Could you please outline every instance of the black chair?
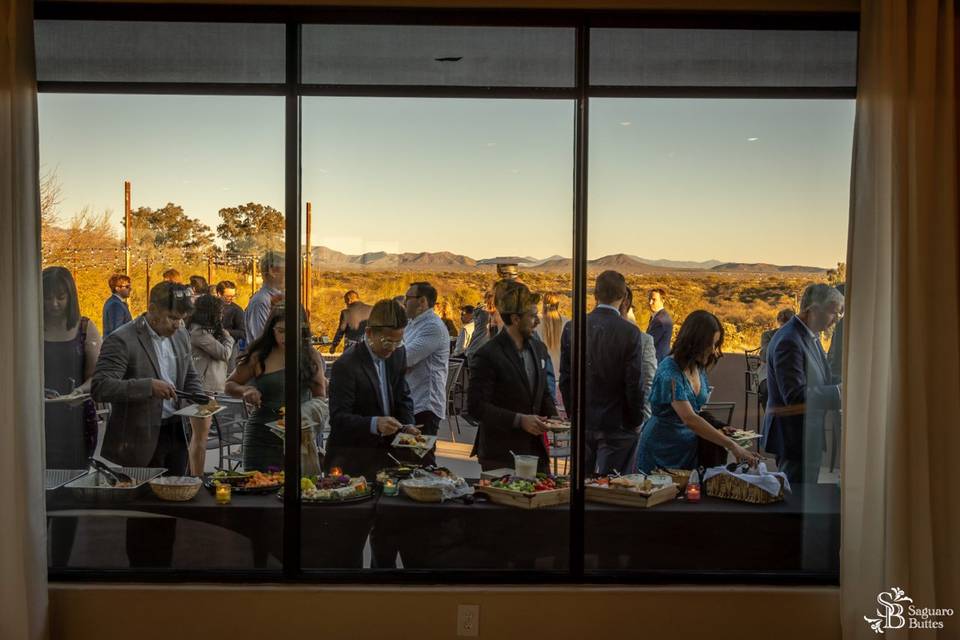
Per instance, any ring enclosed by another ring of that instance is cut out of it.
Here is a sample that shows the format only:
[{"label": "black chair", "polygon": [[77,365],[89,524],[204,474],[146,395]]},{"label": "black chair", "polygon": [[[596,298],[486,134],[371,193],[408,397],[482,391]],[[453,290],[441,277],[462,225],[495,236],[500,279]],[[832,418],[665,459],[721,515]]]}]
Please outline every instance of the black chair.
[{"label": "black chair", "polygon": [[461,433],[459,421],[460,408],[455,401],[455,398],[463,369],[464,360],[460,358],[450,358],[448,366],[448,372],[445,390],[447,413],[447,420],[452,442],[456,442],[456,438],[452,424],[456,424],[457,434]]},{"label": "black chair", "polygon": [[762,409],[760,399],[760,386],[759,373],[761,362],[760,355],[760,347],[750,350],[744,350],[746,362],[745,379],[745,399],[743,419],[743,428],[746,429],[747,425],[749,410],[751,403],[751,396],[755,397],[756,401],[756,428],[759,432],[761,421],[761,415]]},{"label": "black chair", "polygon": [[736,406],[736,402],[715,402],[706,404],[701,407],[701,411],[709,411],[717,420],[726,425],[731,425]]}]

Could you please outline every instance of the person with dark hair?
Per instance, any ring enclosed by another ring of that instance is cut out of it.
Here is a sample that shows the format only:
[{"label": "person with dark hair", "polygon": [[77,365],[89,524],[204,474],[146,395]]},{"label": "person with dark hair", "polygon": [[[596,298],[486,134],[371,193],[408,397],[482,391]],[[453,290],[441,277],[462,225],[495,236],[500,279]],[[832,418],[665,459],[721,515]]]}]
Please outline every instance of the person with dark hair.
[{"label": "person with dark hair", "polygon": [[362,302],[358,293],[354,290],[349,290],[344,295],[345,308],[341,310],[337,329],[330,347],[330,354],[335,353],[340,341],[344,340],[344,351],[351,346],[362,340],[365,330],[366,323],[371,311],[371,306]]},{"label": "person with dark hair", "polygon": [[475,307],[472,305],[466,305],[460,308],[460,313],[461,329],[458,335],[452,355],[457,357],[462,356],[471,343],[475,327],[474,319]]},{"label": "person with dark hair", "polygon": [[191,275],[189,278],[189,285],[193,291],[194,298],[198,297],[198,296],[207,294],[208,286],[206,278],[200,275]]},{"label": "person with dark hair", "polygon": [[648,291],[648,305],[652,314],[646,332],[653,338],[655,346],[658,364],[670,353],[670,346],[673,329],[673,319],[664,307],[666,294],[664,288],[655,288]]},{"label": "person with dark hair", "polygon": [[235,283],[227,279],[216,284],[216,295],[223,300],[223,308],[222,325],[224,330],[228,332],[234,340],[234,344],[228,366],[228,371],[232,371],[235,367],[237,357],[240,351],[246,347],[245,340],[246,334],[243,308],[234,302],[237,288]]},{"label": "person with dark hair", "polygon": [[[261,336],[252,342],[239,358],[237,367],[225,384],[226,393],[242,400],[255,409],[243,428],[243,468],[248,471],[265,471],[269,467],[283,468],[284,459],[283,441],[271,432],[265,424],[278,420],[285,401],[284,373],[285,369],[285,303],[274,306],[268,317]],[[305,310],[300,307],[301,319],[300,351],[301,369],[299,377],[302,404],[312,397],[327,397],[327,384],[322,359],[313,346]],[[293,433],[298,425],[287,425]]]},{"label": "person with dark hair", "polygon": [[[442,320],[434,311],[437,299],[437,290],[429,282],[415,282],[410,284],[405,296],[405,312],[409,320],[404,339],[407,365],[406,379],[412,395],[415,421],[425,435],[437,435],[439,425],[446,415],[446,385],[450,352],[450,335]],[[435,463],[433,451],[423,458],[427,464]]]},{"label": "person with dark hair", "polygon": [[[92,377],[100,349],[100,336],[94,323],[81,315],[75,282],[70,271],[62,266],[46,267],[42,273],[45,399],[44,412],[44,438],[45,464],[47,469],[84,469],[95,450],[97,439],[97,418],[95,405],[90,399],[76,401],[62,400],[63,396],[89,392]],[[66,566],[69,560],[77,528],[77,520],[72,518],[52,518],[50,522],[50,544],[49,563],[52,568]]]},{"label": "person with dark hair", "polygon": [[169,268],[162,273],[162,279],[167,282],[170,282],[176,284],[182,284],[182,277],[179,271],[173,268]]},{"label": "person with dark hair", "polygon": [[739,461],[747,461],[753,464],[759,459],[757,454],[747,451],[732,440],[725,431],[714,427],[698,414],[709,399],[709,383],[706,371],[721,358],[724,333],[721,323],[713,314],[701,309],[689,314],[682,324],[669,356],[660,362],[654,379],[651,394],[653,415],[644,425],[639,445],[638,467],[641,472],[648,473],[658,468],[695,469],[698,465],[698,439],[702,438],[727,450]]},{"label": "person with dark hair", "polygon": [[[657,368],[656,352],[653,339],[647,332],[640,331],[642,351],[642,359],[640,383],[643,400],[643,422],[650,418],[652,411],[650,403],[650,393]],[[633,297],[632,290],[627,286],[626,297],[620,306],[620,313],[623,318],[637,327],[633,311]]]},{"label": "person with dark hair", "polygon": [[[586,339],[586,444],[585,473],[606,475],[615,471],[628,472],[634,465],[639,429],[643,420],[643,398],[641,384],[642,354],[641,331],[621,317],[620,306],[626,297],[627,287],[623,274],[608,270],[597,276],[594,294],[597,305],[587,316]],[[567,324],[562,333],[560,367],[560,390],[570,415],[576,416],[576,408],[571,391],[571,324]]]},{"label": "person with dark hair", "polygon": [[264,332],[264,328],[271,313],[272,308],[283,300],[285,281],[285,256],[279,251],[267,251],[260,259],[259,267],[262,278],[262,286],[249,300],[245,313],[245,326],[246,340],[250,343],[259,339]]},{"label": "person with dark hair", "polygon": [[[125,467],[162,467],[171,475],[185,475],[188,457],[186,436],[181,418],[174,414],[178,406],[178,391],[184,391],[199,401],[205,395],[192,361],[189,336],[181,323],[193,310],[192,291],[189,287],[163,280],[152,288],[146,313],[116,330],[104,341],[92,380],[92,397],[98,402],[110,402],[112,406],[100,454],[108,460]],[[131,566],[170,566],[176,519],[165,520],[130,518],[127,527],[127,551]]]},{"label": "person with dark hair", "polygon": [[[405,351],[402,347],[407,320],[404,308],[393,300],[385,299],[373,305],[365,330],[363,340],[340,357],[332,366],[330,394],[330,431],[324,465],[327,472],[336,467],[351,476],[364,476],[371,482],[381,468],[394,466],[390,458],[392,440],[399,431],[420,434],[414,426],[414,405],[406,379],[407,364]],[[394,455],[404,460],[405,450],[394,449]]]},{"label": "person with dark hair", "polygon": [[496,308],[505,328],[491,338],[473,355],[468,401],[470,414],[481,423],[471,455],[477,455],[483,470],[514,467],[513,454],[538,456],[540,471],[548,471],[548,453],[543,436],[547,428],[546,419],[557,416],[556,406],[547,388],[547,363],[549,356],[545,345],[532,337],[538,320],[539,295],[531,293],[526,285],[512,280],[504,280],[497,283],[494,296]]},{"label": "person with dark hair", "polygon": [[452,317],[453,312],[451,304],[449,300],[442,300],[438,299],[434,306],[434,311],[444,324],[452,341],[458,337],[458,331]]},{"label": "person with dark hair", "polygon": [[466,362],[469,366],[476,352],[486,344],[492,337],[492,328],[497,325],[494,319],[496,315],[495,298],[493,290],[489,290],[484,293],[483,303],[476,306],[474,314],[474,329],[470,343],[465,352],[467,358]]},{"label": "person with dark hair", "polygon": [[828,414],[841,408],[840,386],[834,378],[828,359],[820,342],[819,334],[833,326],[844,314],[844,297],[836,288],[827,284],[818,283],[807,286],[801,298],[800,312],[788,321],[774,336],[770,343],[767,360],[768,370],[768,395],[762,430],[765,435],[765,450],[776,456],[778,469],[786,474],[790,482],[817,483],[824,447],[824,424]]},{"label": "person with dark hair", "polygon": [[[202,295],[195,299],[195,309],[189,320],[189,331],[193,355],[193,361],[203,388],[209,395],[224,394],[229,362],[233,351],[234,341],[231,335],[224,330],[222,324],[224,301],[216,296]],[[188,450],[192,475],[201,476],[203,472],[206,453],[206,444],[212,419],[210,417],[198,418],[191,418],[192,433]]]},{"label": "person with dark hair", "polygon": [[132,291],[132,281],[128,275],[116,273],[110,277],[108,283],[111,291],[111,295],[104,304],[102,314],[102,321],[104,337],[108,336],[119,327],[131,321],[132,317],[127,301]]}]

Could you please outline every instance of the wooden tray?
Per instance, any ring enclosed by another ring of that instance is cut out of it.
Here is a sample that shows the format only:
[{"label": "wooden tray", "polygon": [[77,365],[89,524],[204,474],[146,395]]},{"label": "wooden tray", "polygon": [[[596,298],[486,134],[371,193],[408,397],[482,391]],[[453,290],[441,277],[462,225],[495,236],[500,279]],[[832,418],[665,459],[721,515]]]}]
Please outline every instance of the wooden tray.
[{"label": "wooden tray", "polygon": [[492,503],[528,509],[533,509],[564,504],[568,504],[570,500],[570,491],[569,487],[554,490],[529,493],[523,493],[515,491],[487,486],[476,486],[474,492],[486,494]]},{"label": "wooden tray", "polygon": [[675,498],[678,493],[678,487],[674,484],[664,486],[649,493],[645,494],[614,487],[605,488],[587,485],[585,489],[585,499],[589,501],[622,506],[645,508],[669,501]]}]

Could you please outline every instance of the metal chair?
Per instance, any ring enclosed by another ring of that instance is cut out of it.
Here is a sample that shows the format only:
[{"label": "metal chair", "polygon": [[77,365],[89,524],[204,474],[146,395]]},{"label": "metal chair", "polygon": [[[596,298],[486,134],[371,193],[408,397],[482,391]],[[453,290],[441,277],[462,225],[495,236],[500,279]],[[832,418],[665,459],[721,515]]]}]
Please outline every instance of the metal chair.
[{"label": "metal chair", "polygon": [[219,458],[219,468],[223,469],[228,468],[235,470],[242,465],[243,431],[249,415],[246,405],[243,400],[224,395],[216,395],[215,399],[225,410],[214,415],[210,432],[210,439],[216,438]]},{"label": "metal chair", "polygon": [[730,425],[732,421],[736,406],[736,402],[715,402],[713,403],[707,403],[701,407],[701,411],[708,411],[715,417],[726,425]]},{"label": "metal chair", "polygon": [[756,397],[756,428],[759,432],[761,422],[760,383],[759,376],[759,372],[761,364],[760,353],[760,347],[750,350],[744,350],[746,362],[745,379],[745,398],[743,420],[743,429],[747,427],[748,416],[751,403],[750,396]]},{"label": "metal chair", "polygon": [[457,434],[461,433],[459,421],[459,409],[456,405],[455,400],[455,395],[463,367],[464,361],[460,358],[450,358],[448,366],[448,373],[446,381],[445,391],[447,412],[447,420],[452,442],[456,442],[456,437],[453,430],[452,423],[456,424]]}]

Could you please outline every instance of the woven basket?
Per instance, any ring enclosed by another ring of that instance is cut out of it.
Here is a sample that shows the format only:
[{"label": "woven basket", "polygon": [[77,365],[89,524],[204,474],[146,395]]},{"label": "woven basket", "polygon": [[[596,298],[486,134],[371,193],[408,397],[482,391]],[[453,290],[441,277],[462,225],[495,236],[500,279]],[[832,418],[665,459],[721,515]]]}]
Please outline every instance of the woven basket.
[{"label": "woven basket", "polygon": [[405,481],[401,481],[399,485],[402,492],[413,500],[418,502],[431,503],[437,503],[442,502],[443,496],[443,492],[442,487],[436,486],[424,486],[410,485]]},{"label": "woven basket", "polygon": [[168,501],[188,501],[194,498],[202,485],[202,481],[198,478],[190,477],[168,476],[155,479],[149,483],[152,491],[158,498]]},{"label": "woven basket", "polygon": [[692,470],[676,469],[667,469],[666,472],[670,475],[680,492],[684,491],[689,480]]},{"label": "woven basket", "polygon": [[780,489],[778,495],[772,495],[755,485],[748,483],[741,479],[727,474],[721,474],[711,478],[705,482],[706,495],[719,498],[757,504],[768,504],[784,500],[783,485],[783,479],[779,477]]}]

